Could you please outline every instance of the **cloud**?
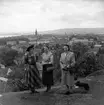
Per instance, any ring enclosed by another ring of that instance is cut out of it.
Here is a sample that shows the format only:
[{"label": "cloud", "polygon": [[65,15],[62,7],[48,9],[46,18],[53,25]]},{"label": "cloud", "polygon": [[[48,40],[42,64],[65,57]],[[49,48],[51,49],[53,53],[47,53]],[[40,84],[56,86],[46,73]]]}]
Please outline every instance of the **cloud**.
[{"label": "cloud", "polygon": [[92,19],[96,21],[98,21],[103,24],[104,24],[104,9],[103,11],[97,12],[93,18]]},{"label": "cloud", "polygon": [[104,2],[104,0],[86,0],[84,1],[96,2]]},{"label": "cloud", "polygon": [[82,1],[95,2],[104,2],[104,0],[58,0],[56,1],[64,2],[68,2],[79,1],[77,2]]},{"label": "cloud", "polygon": [[[2,0],[2,3],[0,0],[0,30],[1,28],[0,32],[12,32],[29,31],[33,31],[37,28],[40,30],[47,30],[61,28],[80,27],[97,27],[104,26],[103,24],[104,22],[103,18],[104,16],[104,7],[101,5],[104,3],[99,2],[95,2],[91,3],[90,0],[65,0],[63,3],[63,0],[23,0]],[[1,5],[2,4],[4,5]]]}]

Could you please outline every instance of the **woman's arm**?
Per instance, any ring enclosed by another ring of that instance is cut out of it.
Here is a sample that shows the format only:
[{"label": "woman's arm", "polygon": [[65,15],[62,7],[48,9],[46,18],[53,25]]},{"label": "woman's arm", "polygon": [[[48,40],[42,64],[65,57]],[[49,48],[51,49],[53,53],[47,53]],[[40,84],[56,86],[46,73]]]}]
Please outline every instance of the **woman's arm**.
[{"label": "woman's arm", "polygon": [[53,64],[53,54],[51,54],[49,64]]},{"label": "woman's arm", "polygon": [[27,54],[25,54],[23,59],[23,63],[26,64],[28,63],[28,59]]},{"label": "woman's arm", "polygon": [[60,66],[62,70],[65,66],[65,65],[62,61],[62,57],[63,55],[61,53],[60,62]]}]

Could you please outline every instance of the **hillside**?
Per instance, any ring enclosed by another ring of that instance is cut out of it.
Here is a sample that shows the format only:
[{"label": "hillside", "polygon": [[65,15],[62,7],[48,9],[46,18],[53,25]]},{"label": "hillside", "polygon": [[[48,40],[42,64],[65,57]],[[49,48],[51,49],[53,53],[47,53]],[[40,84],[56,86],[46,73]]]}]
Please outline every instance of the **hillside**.
[{"label": "hillside", "polygon": [[[95,34],[104,34],[104,28],[66,28],[62,29],[51,30],[43,31],[38,31],[39,34],[43,34],[56,35],[66,35],[64,34],[69,35],[70,35],[74,33],[75,34],[92,34],[90,33]],[[0,36],[9,36],[7,37],[12,36],[20,36],[20,35],[24,36],[27,35],[25,36],[29,35],[30,36],[36,34],[33,32],[22,32],[20,33],[0,33]]]},{"label": "hillside", "polygon": [[66,28],[64,29],[52,30],[41,32],[38,33],[42,34],[54,34],[52,35],[57,34],[58,35],[69,34],[69,35],[74,33],[75,34],[86,34],[90,33],[97,34],[104,34],[104,28]]}]

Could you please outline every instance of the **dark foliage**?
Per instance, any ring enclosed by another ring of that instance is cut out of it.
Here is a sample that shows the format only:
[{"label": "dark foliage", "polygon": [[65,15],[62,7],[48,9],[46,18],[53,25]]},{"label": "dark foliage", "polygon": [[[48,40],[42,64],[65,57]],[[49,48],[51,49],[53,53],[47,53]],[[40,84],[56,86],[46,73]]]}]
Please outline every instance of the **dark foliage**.
[{"label": "dark foliage", "polygon": [[102,69],[102,64],[101,66],[98,60],[96,55],[92,52],[87,52],[76,61],[76,66],[75,64],[77,75],[80,76],[84,77],[95,71]]},{"label": "dark foliage", "polygon": [[15,64],[14,61],[15,58],[18,54],[19,53],[15,50],[8,48],[4,47],[6,48],[2,48],[0,53],[0,57],[1,63],[5,65],[6,66],[11,66]]},{"label": "dark foliage", "polygon": [[86,45],[80,42],[76,42],[78,43],[74,43],[72,46],[72,51],[74,52],[76,60],[89,50],[89,47]]}]

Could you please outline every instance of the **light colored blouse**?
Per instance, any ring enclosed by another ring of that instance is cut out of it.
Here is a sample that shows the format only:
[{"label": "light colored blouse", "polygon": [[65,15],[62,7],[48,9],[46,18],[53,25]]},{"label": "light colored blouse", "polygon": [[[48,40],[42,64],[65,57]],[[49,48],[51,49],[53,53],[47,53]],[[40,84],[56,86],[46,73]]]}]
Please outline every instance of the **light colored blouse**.
[{"label": "light colored blouse", "polygon": [[45,64],[53,64],[53,55],[50,51],[47,53],[43,53],[42,56],[42,62],[43,66]]},{"label": "light colored blouse", "polygon": [[66,52],[68,53],[65,52],[61,54],[60,63],[61,68],[63,69],[65,67],[73,66],[75,64],[75,60],[74,53],[72,52]]}]

